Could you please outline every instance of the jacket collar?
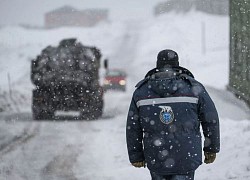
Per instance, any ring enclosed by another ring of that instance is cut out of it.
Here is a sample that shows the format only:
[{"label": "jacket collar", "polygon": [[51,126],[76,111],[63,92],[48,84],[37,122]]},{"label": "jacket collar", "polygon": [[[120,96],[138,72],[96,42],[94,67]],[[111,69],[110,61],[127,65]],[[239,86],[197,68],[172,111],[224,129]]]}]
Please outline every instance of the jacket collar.
[{"label": "jacket collar", "polygon": [[[176,66],[169,68],[170,69],[177,72],[181,74],[184,74],[193,78],[194,78],[193,74],[187,69],[183,67],[179,66],[174,67]],[[145,78],[149,77],[154,74],[158,72],[160,72],[165,70],[167,69],[161,69],[153,68],[155,69],[151,69],[146,75]]]},{"label": "jacket collar", "polygon": [[[192,85],[192,81],[191,79],[193,79],[194,77],[192,73],[187,69],[183,67],[179,66],[175,66],[177,67],[171,67],[171,70],[173,70],[179,73],[181,77],[182,77],[189,80]],[[152,75],[162,71],[164,71],[167,69],[159,69],[156,68],[152,69],[146,74],[144,79],[137,83],[136,88],[139,88],[145,83],[149,80]],[[190,76],[191,78],[190,80]]]}]

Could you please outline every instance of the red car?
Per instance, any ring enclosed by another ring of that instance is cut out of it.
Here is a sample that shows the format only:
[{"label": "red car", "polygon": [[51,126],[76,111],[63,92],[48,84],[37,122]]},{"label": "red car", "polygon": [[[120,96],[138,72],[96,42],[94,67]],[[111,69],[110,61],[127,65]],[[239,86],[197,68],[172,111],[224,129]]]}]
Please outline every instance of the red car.
[{"label": "red car", "polygon": [[104,84],[103,86],[104,90],[110,90],[108,89],[117,90],[125,91],[126,89],[126,82],[127,84],[126,77],[127,76],[126,74],[123,70],[115,69],[108,69],[104,79]]}]

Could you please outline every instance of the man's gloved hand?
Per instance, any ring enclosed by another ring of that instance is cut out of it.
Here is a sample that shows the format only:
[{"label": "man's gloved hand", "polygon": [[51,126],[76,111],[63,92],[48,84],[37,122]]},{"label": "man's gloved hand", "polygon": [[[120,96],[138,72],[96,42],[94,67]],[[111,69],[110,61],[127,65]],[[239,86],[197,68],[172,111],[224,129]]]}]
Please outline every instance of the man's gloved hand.
[{"label": "man's gloved hand", "polygon": [[132,163],[133,166],[139,168],[144,167],[145,169],[146,165],[145,161],[141,161],[143,162],[138,162]]},{"label": "man's gloved hand", "polygon": [[204,163],[208,164],[213,163],[216,158],[216,153],[206,152],[204,152],[205,158]]}]

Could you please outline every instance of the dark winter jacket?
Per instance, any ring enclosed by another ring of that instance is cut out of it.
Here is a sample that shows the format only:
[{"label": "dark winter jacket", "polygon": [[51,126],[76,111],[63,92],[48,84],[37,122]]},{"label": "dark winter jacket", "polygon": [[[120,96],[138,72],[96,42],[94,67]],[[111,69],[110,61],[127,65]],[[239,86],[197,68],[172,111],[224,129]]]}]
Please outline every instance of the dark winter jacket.
[{"label": "dark winter jacket", "polygon": [[219,121],[217,112],[213,102],[202,84],[195,80],[191,72],[184,68],[179,67],[160,70],[154,69],[148,72],[144,80],[138,83],[134,92],[128,114],[127,121],[127,126],[126,133],[129,158],[131,163],[145,160],[149,169],[154,172],[165,175],[172,174],[185,174],[190,171],[194,171],[202,162],[202,148],[200,128],[201,123],[205,139],[203,151],[216,153],[219,152],[220,146]]}]

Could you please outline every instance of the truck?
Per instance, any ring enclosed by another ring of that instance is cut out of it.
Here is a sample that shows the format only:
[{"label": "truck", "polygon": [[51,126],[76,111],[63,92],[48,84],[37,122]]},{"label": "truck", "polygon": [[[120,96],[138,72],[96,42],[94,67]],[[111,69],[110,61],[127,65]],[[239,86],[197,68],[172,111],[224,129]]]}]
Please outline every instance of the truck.
[{"label": "truck", "polygon": [[35,87],[32,94],[32,109],[33,119],[37,120],[46,119],[55,119],[55,111],[77,111],[80,119],[96,119],[102,116],[104,103],[103,96],[103,89],[100,84],[99,79],[99,73],[100,63],[102,55],[100,49],[94,46],[85,46],[75,38],[70,38],[61,40],[58,46],[47,46],[31,63],[31,80]]}]

